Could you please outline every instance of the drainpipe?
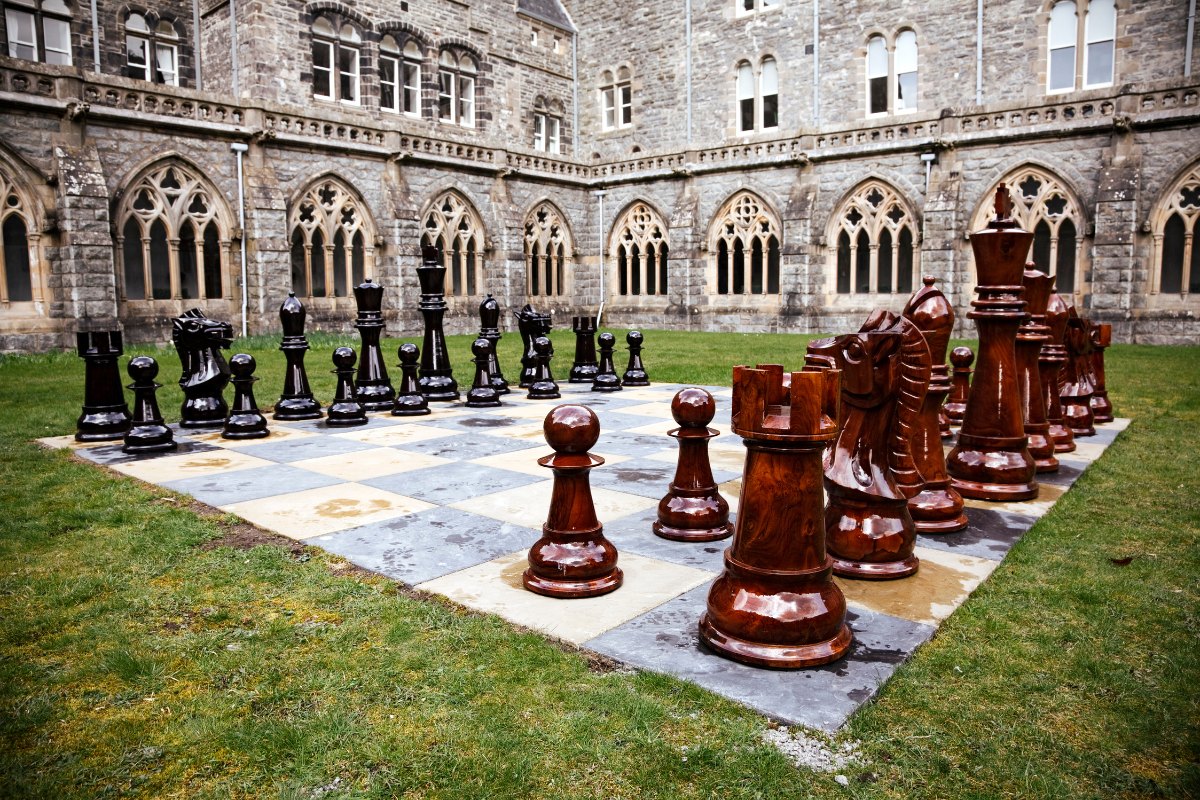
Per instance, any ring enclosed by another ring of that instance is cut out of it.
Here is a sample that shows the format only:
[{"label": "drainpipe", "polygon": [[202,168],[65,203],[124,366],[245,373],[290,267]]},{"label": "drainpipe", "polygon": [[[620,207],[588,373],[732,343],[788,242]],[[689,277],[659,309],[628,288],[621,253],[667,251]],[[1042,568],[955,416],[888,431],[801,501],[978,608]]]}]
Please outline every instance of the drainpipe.
[{"label": "drainpipe", "polygon": [[198,91],[203,89],[202,74],[202,65],[200,21],[200,9],[199,0],[193,0],[192,6],[193,12],[194,53],[193,58],[195,69],[195,87]]},{"label": "drainpipe", "polygon": [[600,327],[605,303],[605,280],[604,239],[604,198],[606,194],[606,190],[598,190],[592,193],[598,198],[599,204],[598,238],[599,244],[599,308],[597,314],[597,326]]},{"label": "drainpipe", "polygon": [[93,69],[95,73],[100,73],[100,54],[98,13],[97,0],[91,0],[90,6],[91,14],[92,33],[93,55]]},{"label": "drainpipe", "polygon": [[579,106],[578,61],[578,32],[574,31],[572,35],[572,68],[573,130],[572,147],[575,158],[581,160],[582,156],[579,151],[579,119],[580,115]]},{"label": "drainpipe", "polygon": [[1193,43],[1195,31],[1196,0],[1190,0],[1187,27],[1187,32],[1184,74],[1185,77],[1190,77],[1192,71],[1191,67],[1193,56]]},{"label": "drainpipe", "polygon": [[232,92],[235,98],[240,96],[239,80],[238,37],[238,31],[236,17],[236,9],[235,0],[229,0],[231,31],[231,66]]},{"label": "drainpipe", "polygon": [[976,105],[982,105],[983,101],[983,77],[982,73],[983,59],[983,9],[984,0],[977,0],[976,29],[977,38],[976,47],[976,96],[975,101]]},{"label": "drainpipe", "polygon": [[691,0],[685,0],[685,45],[686,49],[685,66],[686,100],[686,144],[690,148],[692,140],[692,49]]},{"label": "drainpipe", "polygon": [[820,84],[819,5],[819,0],[814,0],[812,21],[813,33],[813,113],[814,127],[819,127],[821,123],[820,102]]},{"label": "drainpipe", "polygon": [[241,261],[241,312],[242,316],[241,333],[242,337],[247,336],[248,320],[247,252],[245,221],[245,203],[243,179],[243,156],[248,150],[248,144],[237,142],[230,145],[231,150],[236,154],[236,159],[239,225],[241,229],[240,257]]}]

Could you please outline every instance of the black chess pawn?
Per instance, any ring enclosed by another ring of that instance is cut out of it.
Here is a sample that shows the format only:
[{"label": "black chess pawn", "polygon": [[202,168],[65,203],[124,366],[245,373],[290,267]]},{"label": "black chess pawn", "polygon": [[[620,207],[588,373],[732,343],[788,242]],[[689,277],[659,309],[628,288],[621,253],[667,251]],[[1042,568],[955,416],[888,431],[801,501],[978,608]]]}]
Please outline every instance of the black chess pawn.
[{"label": "black chess pawn", "polygon": [[650,382],[641,359],[641,353],[643,345],[643,336],[639,331],[633,330],[628,333],[626,338],[629,352],[629,358],[626,370],[622,379],[622,386],[649,386]]},{"label": "black chess pawn", "polygon": [[123,353],[123,337],[120,331],[77,332],[77,352],[85,361],[85,395],[81,414],[77,421],[76,441],[108,441],[122,438],[131,425],[131,415],[123,394],[119,373],[118,358]]},{"label": "black chess pawn", "polygon": [[503,376],[497,355],[499,342],[502,337],[499,328],[500,307],[493,295],[489,293],[481,304],[479,309],[480,313],[481,326],[479,337],[487,339],[490,343],[488,369],[490,377],[490,384],[496,391],[499,396],[511,392],[507,381]]},{"label": "black chess pawn", "polygon": [[552,347],[549,338],[544,336],[534,338],[533,345],[534,351],[537,357],[533,382],[530,384],[527,396],[530,399],[553,399],[561,397],[558,386],[551,373],[550,362],[552,358]]},{"label": "black chess pawn", "polygon": [[139,356],[130,360],[127,369],[133,381],[128,387],[134,393],[134,407],[131,427],[124,437],[123,451],[127,453],[147,453],[173,450],[178,448],[172,431],[164,422],[157,403],[156,390],[162,386],[154,380],[159,370],[157,362],[149,356]]},{"label": "black chess pawn", "polygon": [[281,306],[279,313],[284,335],[279,349],[284,353],[286,361],[284,389],[280,398],[275,404],[273,417],[277,420],[303,420],[320,418],[322,414],[320,403],[314,398],[306,373],[304,359],[309,346],[304,334],[306,312],[304,306],[295,296],[295,292],[289,292],[288,297]]},{"label": "black chess pawn", "polygon": [[335,368],[334,372],[337,376],[337,385],[334,399],[327,411],[327,425],[334,427],[349,427],[367,424],[368,420],[363,404],[356,399],[354,382],[356,355],[352,348],[343,346],[335,349],[332,358]]},{"label": "black chess pawn", "polygon": [[253,392],[253,385],[258,379],[253,376],[256,366],[255,360],[251,355],[242,353],[232,357],[229,362],[232,382],[234,386],[234,397],[221,434],[222,438],[231,439],[255,439],[269,436],[267,420],[257,407]]},{"label": "black chess pawn", "polygon": [[597,318],[593,316],[572,317],[572,329],[576,336],[576,342],[574,362],[569,374],[569,383],[591,383],[599,370],[595,346],[595,339],[597,327]]},{"label": "black chess pawn", "polygon": [[467,395],[465,406],[475,408],[500,406],[499,394],[492,384],[489,366],[492,350],[490,341],[486,338],[480,337],[473,342],[471,348],[476,368],[474,383]]},{"label": "black chess pawn", "polygon": [[609,331],[599,334],[598,341],[600,348],[600,361],[597,374],[593,380],[592,391],[607,392],[613,392],[622,390],[621,379],[616,373],[613,361],[613,353],[615,346],[615,337]]},{"label": "black chess pawn", "polygon": [[415,416],[431,414],[426,397],[420,392],[418,382],[418,362],[420,355],[417,346],[411,343],[404,343],[398,349],[398,355],[402,377],[397,392],[397,396],[391,413],[395,416]]}]

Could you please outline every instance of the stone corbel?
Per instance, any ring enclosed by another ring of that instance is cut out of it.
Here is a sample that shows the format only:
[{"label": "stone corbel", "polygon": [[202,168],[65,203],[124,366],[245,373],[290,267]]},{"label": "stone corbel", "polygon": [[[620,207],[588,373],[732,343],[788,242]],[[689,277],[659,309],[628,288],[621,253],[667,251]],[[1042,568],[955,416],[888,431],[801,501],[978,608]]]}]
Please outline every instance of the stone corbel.
[{"label": "stone corbel", "polygon": [[90,111],[90,103],[79,101],[71,101],[66,106],[64,110],[64,119],[70,122],[74,122],[81,121],[84,116]]},{"label": "stone corbel", "polygon": [[261,128],[251,132],[250,139],[255,142],[261,142],[265,140],[271,140],[277,137],[276,130],[272,128],[267,129]]},{"label": "stone corbel", "polygon": [[1112,122],[1114,128],[1117,132],[1128,133],[1132,131],[1134,127],[1134,122],[1131,116],[1125,115],[1114,115]]}]

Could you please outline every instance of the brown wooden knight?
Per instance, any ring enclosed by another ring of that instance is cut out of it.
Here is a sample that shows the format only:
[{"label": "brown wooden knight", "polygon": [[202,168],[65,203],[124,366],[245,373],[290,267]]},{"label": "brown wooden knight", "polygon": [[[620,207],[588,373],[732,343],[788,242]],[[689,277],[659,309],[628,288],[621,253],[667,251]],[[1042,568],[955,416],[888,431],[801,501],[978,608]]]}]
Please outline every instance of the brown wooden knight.
[{"label": "brown wooden knight", "polygon": [[1091,373],[1092,346],[1087,320],[1079,316],[1075,307],[1071,305],[1068,309],[1066,331],[1064,341],[1067,359],[1060,376],[1059,394],[1063,407],[1063,419],[1075,437],[1095,436],[1094,418],[1091,409],[1091,400],[1093,393],[1093,385]]}]

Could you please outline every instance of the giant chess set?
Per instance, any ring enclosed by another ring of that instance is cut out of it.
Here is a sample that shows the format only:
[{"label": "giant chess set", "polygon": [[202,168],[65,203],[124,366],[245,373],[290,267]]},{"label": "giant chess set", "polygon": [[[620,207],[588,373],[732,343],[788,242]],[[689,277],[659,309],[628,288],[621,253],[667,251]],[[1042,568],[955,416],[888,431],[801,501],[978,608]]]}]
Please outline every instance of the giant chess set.
[{"label": "giant chess set", "polygon": [[429,249],[419,269],[424,340],[398,348],[399,381],[393,386],[381,348],[383,287],[369,279],[355,289],[361,346],[332,352],[338,387],[326,408],[314,397],[305,374],[304,306],[292,296],[280,308],[287,377],[269,422],[255,398],[253,357],[221,355],[232,343],[232,328],[195,309],[174,320],[185,397],[178,424],[167,424],[156,401],[158,364],[144,356],[128,360],[132,412],[119,383],[120,332],[80,332],[79,351],[87,365],[84,405],[75,436],[42,440],[116,471],[183,493],[267,529],[343,556],[357,565],[638,667],[687,679],[785,722],[835,731],[966,598],[1126,425],[1107,400],[1103,356],[1112,332],[1066,306],[1049,277],[1025,262],[1032,236],[1012,222],[1007,191],[1000,186],[994,221],[971,237],[979,280],[970,314],[979,334],[978,354],[957,347],[945,365],[955,312],[930,277],[899,312],[876,310],[858,331],[811,342],[792,373],[777,365],[735,366],[731,388],[651,384],[640,331],[627,332],[627,366],[615,366],[617,339],[590,316],[574,317],[575,356],[566,381],[554,379],[550,316],[528,306],[514,312],[523,345],[519,378],[510,385],[496,356],[502,309],[490,294],[480,307],[481,332],[472,345],[474,380],[465,392],[455,379],[442,332],[444,269]]}]

